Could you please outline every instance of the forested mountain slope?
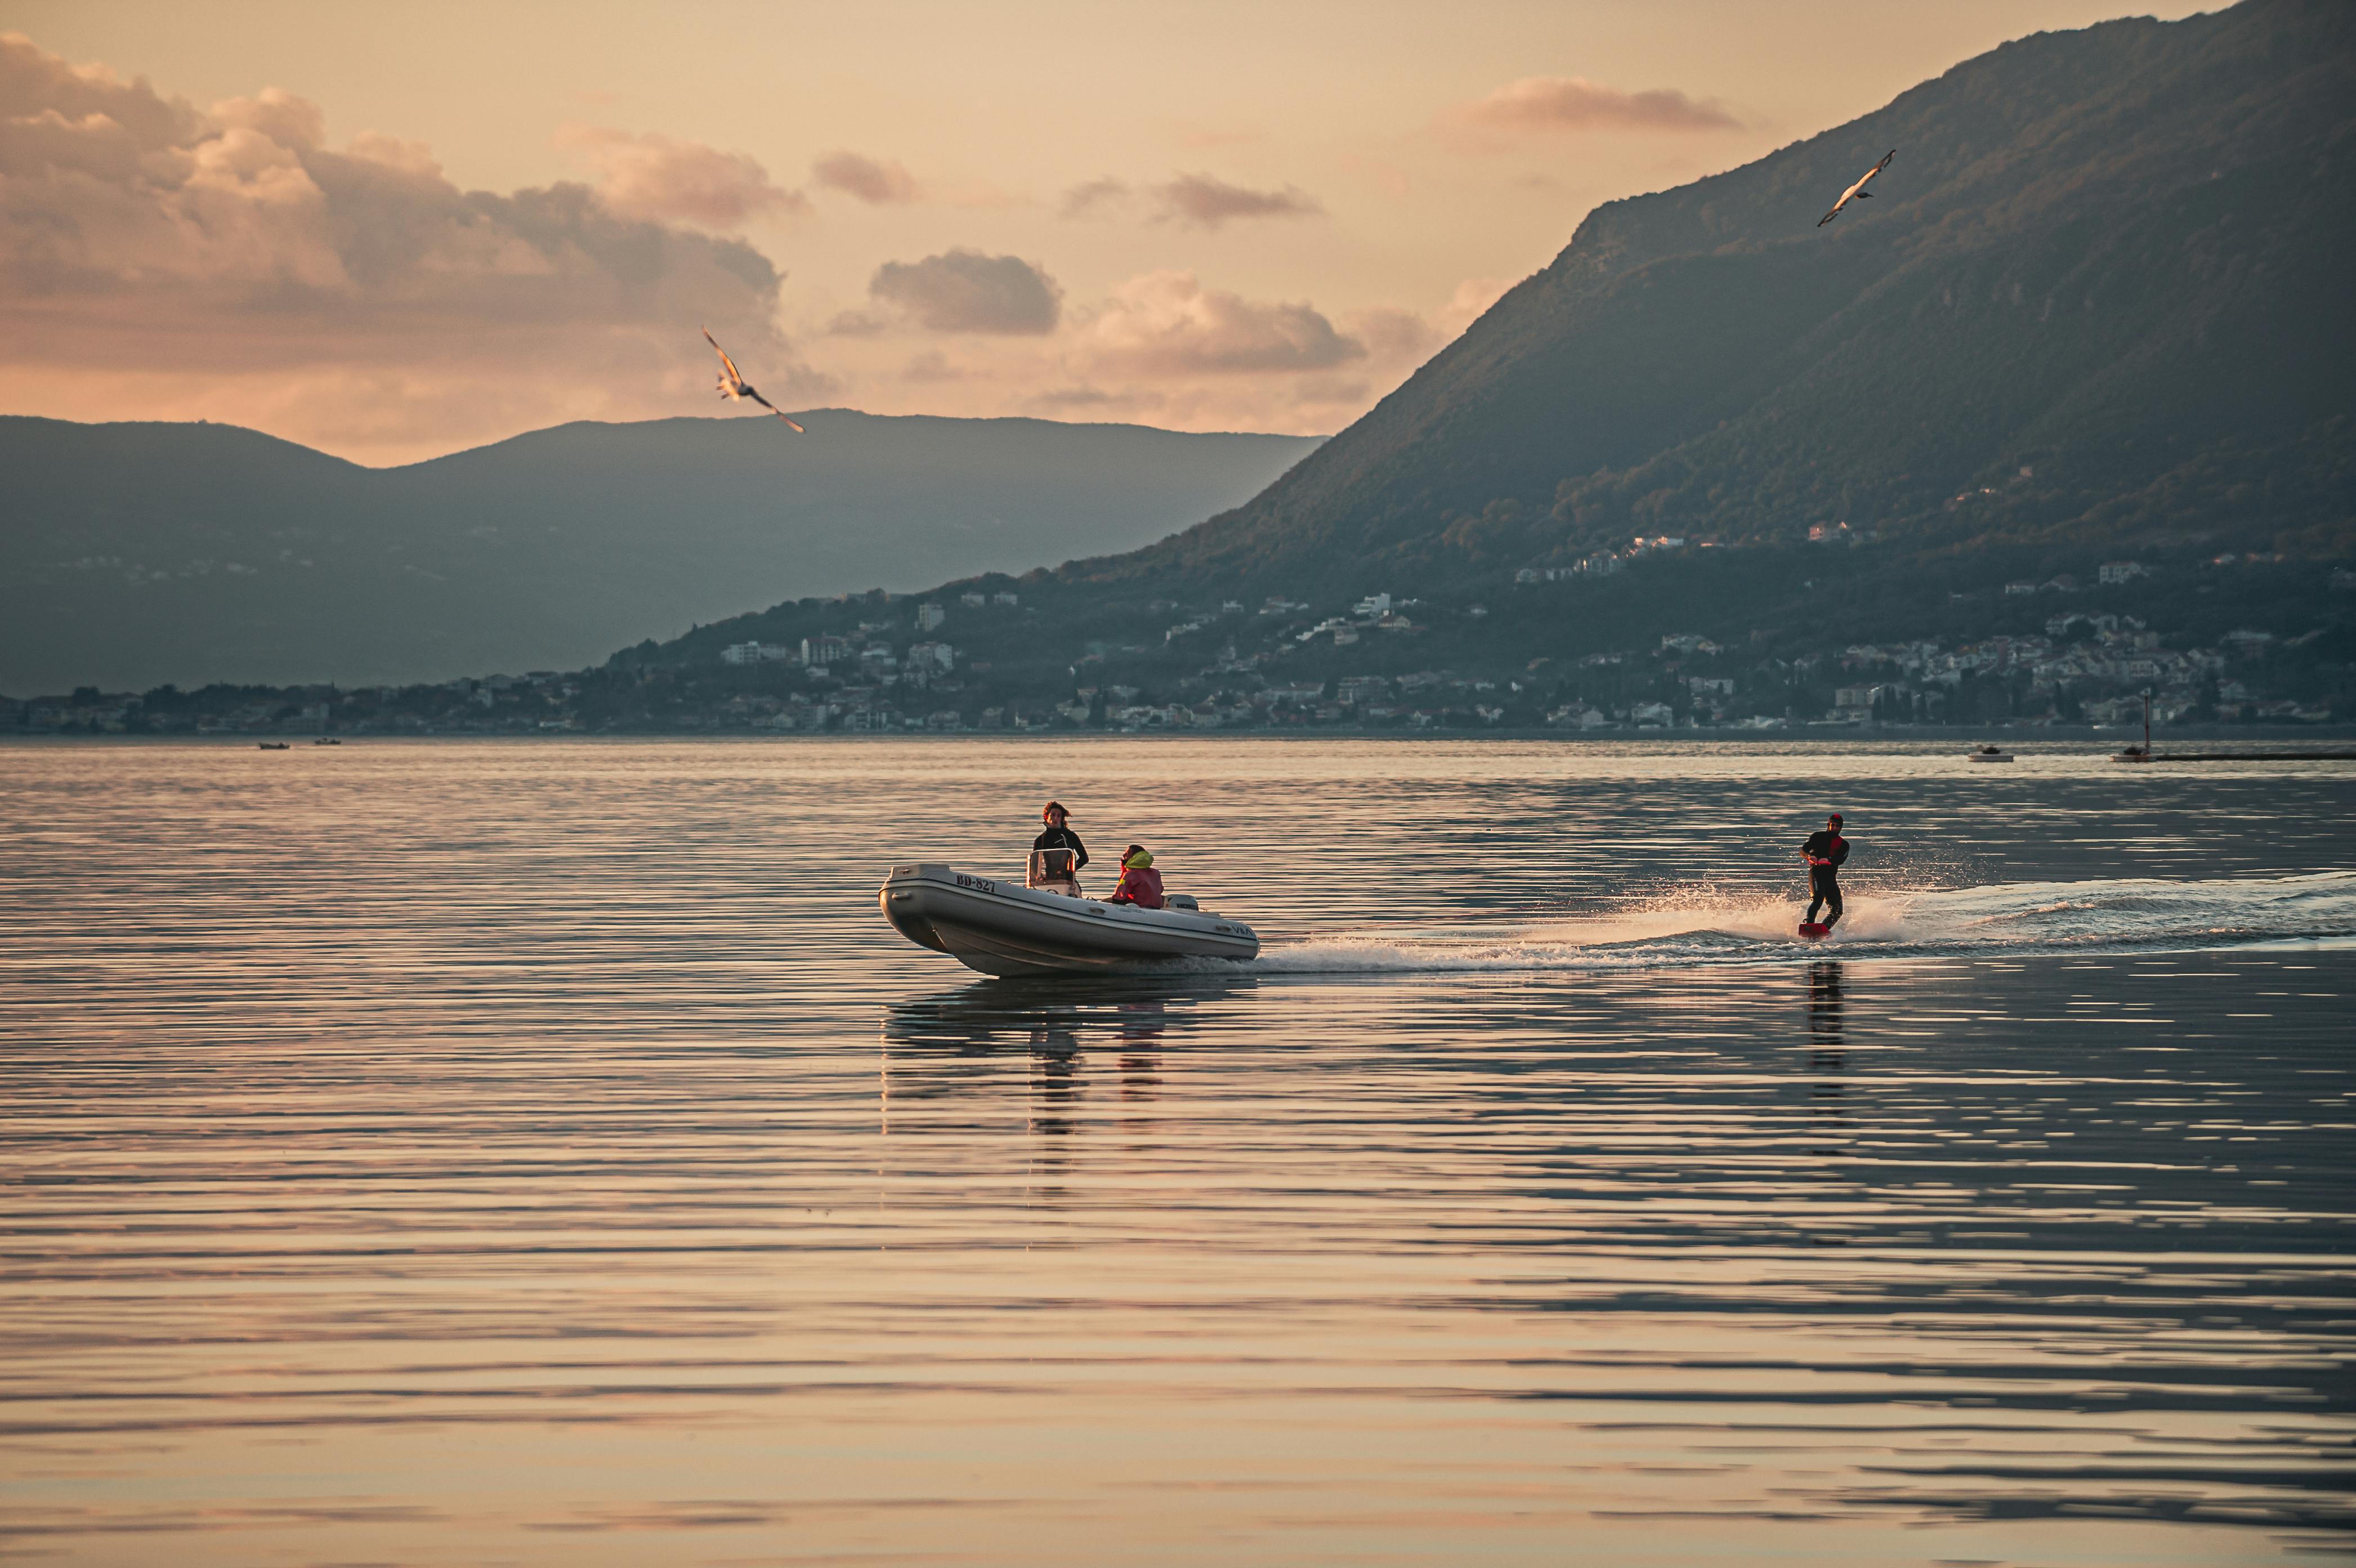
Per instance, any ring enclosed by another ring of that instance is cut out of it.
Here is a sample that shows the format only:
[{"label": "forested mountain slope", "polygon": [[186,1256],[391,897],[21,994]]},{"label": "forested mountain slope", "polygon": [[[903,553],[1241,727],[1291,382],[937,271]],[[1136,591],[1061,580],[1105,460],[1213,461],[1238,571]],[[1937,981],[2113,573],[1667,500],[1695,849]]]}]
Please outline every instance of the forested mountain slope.
[{"label": "forested mountain slope", "polygon": [[[2346,281],[2356,242],[2356,8],[2332,0],[2250,0],[2230,11],[2174,23],[2130,20],[2019,40],[1953,69],[1873,113],[1717,177],[1596,209],[1552,265],[1522,284],[1388,399],[1248,504],[1144,552],[1084,564],[1084,580],[1190,575],[1299,584],[1337,572],[1355,584],[1478,577],[1659,533],[1765,542],[1838,521],[1937,547],[2056,537],[2162,542],[2199,536],[2345,550],[2356,475],[2356,293]],[[1837,193],[1894,146],[1872,199],[1816,227]]]}]

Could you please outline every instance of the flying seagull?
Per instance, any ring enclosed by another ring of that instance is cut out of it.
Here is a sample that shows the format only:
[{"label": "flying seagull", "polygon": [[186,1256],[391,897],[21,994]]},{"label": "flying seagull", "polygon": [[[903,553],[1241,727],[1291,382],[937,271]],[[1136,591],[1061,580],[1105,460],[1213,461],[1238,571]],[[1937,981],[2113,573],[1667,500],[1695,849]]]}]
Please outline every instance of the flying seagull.
[{"label": "flying seagull", "polygon": [[713,338],[706,328],[702,333],[719,356],[723,370],[717,380],[718,394],[730,401],[749,399],[766,408],[798,433],[806,433],[805,428],[772,404],[744,379],[734,361]]},{"label": "flying seagull", "polygon": [[1829,222],[1853,199],[1868,199],[1871,194],[1863,188],[1890,163],[1894,155],[1894,148],[1843,193],[1831,209],[1819,220],[1818,227]]}]

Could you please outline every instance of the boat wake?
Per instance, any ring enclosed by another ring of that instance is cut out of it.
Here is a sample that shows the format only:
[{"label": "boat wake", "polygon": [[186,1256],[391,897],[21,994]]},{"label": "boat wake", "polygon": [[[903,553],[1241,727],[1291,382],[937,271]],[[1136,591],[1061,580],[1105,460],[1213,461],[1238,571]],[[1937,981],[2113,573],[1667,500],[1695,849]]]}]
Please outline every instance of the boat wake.
[{"label": "boat wake", "polygon": [[2356,937],[2356,872],[2338,871],[2287,877],[2184,881],[2130,879],[2015,884],[1849,897],[1844,919],[1829,939],[1809,943],[1795,935],[1803,906],[1792,900],[1697,897],[1539,923],[1472,936],[1417,933],[1267,946],[1248,969],[1261,974],[1636,969],[1672,963],[1752,962],[1799,956],[1872,958],[1961,955],[1980,956],[2213,947],[2270,941]]}]

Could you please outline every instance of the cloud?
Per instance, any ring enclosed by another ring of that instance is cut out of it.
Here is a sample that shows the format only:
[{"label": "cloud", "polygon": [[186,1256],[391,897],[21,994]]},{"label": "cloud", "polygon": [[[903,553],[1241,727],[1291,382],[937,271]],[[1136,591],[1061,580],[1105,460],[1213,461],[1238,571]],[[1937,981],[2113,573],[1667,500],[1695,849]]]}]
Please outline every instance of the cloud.
[{"label": "cloud", "polygon": [[1365,344],[1337,330],[1327,317],[1307,304],[1253,302],[1233,293],[1205,288],[1191,272],[1162,271],[1130,279],[1090,312],[1081,329],[1078,352],[1091,381],[1131,377],[1152,379],[1248,373],[1276,374],[1326,370],[1366,356]]},{"label": "cloud", "polygon": [[1204,174],[1184,174],[1155,189],[1163,218],[1211,230],[1237,219],[1308,217],[1322,214],[1323,207],[1306,193],[1290,185],[1280,190],[1260,191],[1233,185]]},{"label": "cloud", "polygon": [[1279,430],[1302,434],[1330,432],[1350,422],[1440,349],[1505,290],[1503,280],[1467,279],[1434,310],[1389,304],[1333,315],[1305,302],[1265,302],[1206,285],[1189,272],[1159,272],[1130,278],[1101,300],[1075,307],[1070,330],[1023,360],[969,364],[960,399],[978,400],[987,387],[1030,391],[1015,407],[1053,418],[1141,418],[1175,429]]},{"label": "cloud", "polygon": [[428,179],[439,179],[443,169],[425,143],[402,139],[372,131],[363,131],[354,137],[346,150],[351,156]]},{"label": "cloud", "polygon": [[901,164],[881,162],[844,149],[828,155],[812,164],[812,178],[819,186],[838,190],[871,205],[908,203],[917,199],[918,186],[912,174]]},{"label": "cloud", "polygon": [[762,165],[748,156],[651,133],[635,134],[606,127],[571,124],[558,133],[558,145],[584,155],[599,172],[599,191],[608,208],[620,215],[648,220],[684,221],[716,230],[735,230],[755,213],[807,213],[809,203],[800,192],[776,186]]},{"label": "cloud", "polygon": [[1059,214],[1066,219],[1090,217],[1108,209],[1126,207],[1133,193],[1127,183],[1108,176],[1069,188],[1064,194],[1059,204]]},{"label": "cloud", "polygon": [[1346,337],[1365,346],[1367,364],[1386,370],[1401,370],[1419,365],[1459,336],[1512,286],[1508,280],[1480,278],[1461,281],[1447,302],[1429,315],[1398,306],[1381,306],[1348,312],[1340,323]]},{"label": "cloud", "polygon": [[1033,263],[1012,255],[990,256],[961,247],[913,263],[887,263],[877,269],[869,286],[873,297],[899,309],[926,329],[942,332],[1038,335],[1053,332],[1060,320],[1062,291],[1055,280]]},{"label": "cloud", "polygon": [[325,141],[325,116],[320,105],[272,86],[251,98],[231,98],[212,106],[210,116],[220,125],[253,131],[285,147],[305,150],[316,148]]},{"label": "cloud", "polygon": [[1580,133],[1594,131],[1627,131],[1649,133],[1693,133],[1740,129],[1742,123],[1717,100],[1696,100],[1675,89],[1657,89],[1631,92],[1574,77],[1531,77],[1506,83],[1479,100],[1446,111],[1441,119],[1449,128],[1477,133]]},{"label": "cloud", "polygon": [[37,48],[23,33],[0,34],[0,105],[14,124],[29,113],[49,113],[73,123],[101,115],[140,146],[161,147],[187,139],[201,123],[195,110],[183,100],[162,98],[143,76],[127,81],[102,63],[76,68]]},{"label": "cloud", "polygon": [[[1065,299],[1061,326],[1051,334],[911,338],[903,330],[873,341],[834,339],[842,360],[862,367],[861,402],[870,412],[993,416],[1014,413],[1072,420],[1137,420],[1173,429],[1330,433],[1355,419],[1452,339],[1506,288],[1504,279],[1468,278],[1425,299],[1398,299],[1348,310],[1303,300],[1269,299],[1218,285],[1191,272],[1168,271],[1134,275],[1107,291]],[[904,313],[879,302],[873,312],[899,322]]]},{"label": "cloud", "polygon": [[909,359],[902,368],[901,376],[904,381],[918,383],[932,384],[965,380],[968,374],[963,369],[950,361],[937,349],[920,352]]},{"label": "cloud", "polygon": [[[1323,206],[1307,193],[1290,186],[1273,190],[1257,190],[1229,183],[1208,174],[1183,174],[1169,181],[1144,188],[1154,202],[1154,220],[1215,230],[1232,220],[1264,218],[1298,218],[1323,215]],[[1059,214],[1067,219],[1094,217],[1130,209],[1140,191],[1122,180],[1107,176],[1067,188],[1059,203]]]},{"label": "cloud", "polygon": [[765,392],[782,401],[828,390],[829,379],[801,360],[775,325],[780,274],[754,246],[627,210],[628,158],[620,191],[570,183],[499,194],[454,187],[421,145],[366,133],[337,151],[322,145],[326,117],[315,104],[273,89],[201,111],[99,66],[74,67],[20,36],[0,37],[0,405],[73,418],[208,418],[250,424],[380,461],[425,455],[569,417],[648,417],[701,402],[710,382],[710,354],[692,328],[708,322]]},{"label": "cloud", "polygon": [[1514,286],[1513,280],[1483,277],[1462,280],[1453,292],[1451,300],[1436,313],[1433,321],[1435,328],[1446,338],[1452,339],[1485,313]]},{"label": "cloud", "polygon": [[1027,398],[1023,405],[1028,412],[1053,416],[1077,413],[1136,414],[1151,413],[1165,408],[1169,399],[1160,393],[1137,390],[1113,392],[1091,386],[1078,385],[1047,390]]},{"label": "cloud", "polygon": [[1377,306],[1349,313],[1344,319],[1346,335],[1365,347],[1368,358],[1380,362],[1404,361],[1419,362],[1440,346],[1445,338],[1431,321],[1417,312],[1394,306]]}]

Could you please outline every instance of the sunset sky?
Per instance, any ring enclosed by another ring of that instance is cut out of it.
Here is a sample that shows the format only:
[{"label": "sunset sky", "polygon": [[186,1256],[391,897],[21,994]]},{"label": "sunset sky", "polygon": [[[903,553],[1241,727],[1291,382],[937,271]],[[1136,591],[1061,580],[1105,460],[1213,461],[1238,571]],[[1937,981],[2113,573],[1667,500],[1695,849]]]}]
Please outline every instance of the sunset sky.
[{"label": "sunset sky", "polygon": [[1984,0],[1960,5],[1557,1],[1553,4],[1070,5],[210,5],[0,0],[0,412],[91,420],[204,418],[260,427],[369,464],[411,461],[563,420],[713,413],[706,324],[780,406],[1140,422],[1176,428],[1330,432],[1365,410],[1514,281],[1547,263],[1596,202],[1687,182],[1848,119],[2005,38],[2121,14],[2120,0]]}]

